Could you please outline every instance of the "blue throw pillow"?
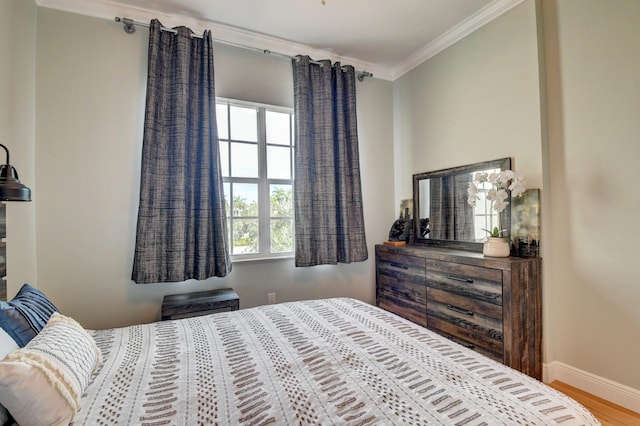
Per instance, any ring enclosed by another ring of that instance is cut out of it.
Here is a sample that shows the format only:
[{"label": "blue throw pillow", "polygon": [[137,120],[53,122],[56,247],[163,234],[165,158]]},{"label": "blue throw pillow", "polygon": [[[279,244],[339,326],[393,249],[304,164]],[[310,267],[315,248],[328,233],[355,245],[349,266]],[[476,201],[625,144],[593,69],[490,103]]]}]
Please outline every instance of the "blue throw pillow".
[{"label": "blue throw pillow", "polygon": [[59,311],[47,298],[43,293],[28,284],[24,284],[14,298],[9,302],[0,302],[0,325],[16,342],[18,346],[23,347],[44,328],[52,314]]}]

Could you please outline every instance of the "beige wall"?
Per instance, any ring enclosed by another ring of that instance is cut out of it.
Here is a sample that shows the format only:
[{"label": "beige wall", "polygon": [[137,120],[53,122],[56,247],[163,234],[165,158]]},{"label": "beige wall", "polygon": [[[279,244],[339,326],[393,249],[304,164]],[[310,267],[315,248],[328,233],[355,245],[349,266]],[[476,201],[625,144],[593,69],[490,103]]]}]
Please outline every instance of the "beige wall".
[{"label": "beige wall", "polygon": [[[396,161],[396,201],[411,195],[411,173],[509,156],[515,160],[515,170],[525,173],[529,187],[541,187],[543,207],[542,230],[544,329],[545,363],[557,361],[609,380],[640,390],[640,286],[635,276],[640,223],[634,213],[640,206],[637,188],[637,164],[640,157],[640,31],[640,2],[633,0],[570,0],[537,2],[528,0],[394,82],[394,129]],[[541,16],[539,5],[544,4],[544,21]]]},{"label": "beige wall", "polygon": [[[37,49],[37,126],[36,169],[38,173],[37,215],[38,249],[38,286],[66,312],[88,327],[98,328],[153,321],[158,318],[163,294],[231,286],[240,294],[241,308],[267,303],[267,293],[276,292],[279,301],[336,296],[349,296],[371,302],[375,300],[374,244],[384,239],[394,216],[392,171],[388,162],[392,155],[392,83],[373,79],[358,84],[360,148],[366,229],[370,254],[370,261],[349,265],[295,268],[292,259],[235,263],[230,277],[184,284],[136,285],[130,279],[137,213],[145,86],[148,31],[140,28],[134,35],[125,34],[120,25],[112,22],[39,7]],[[289,60],[225,46],[215,46],[216,87],[218,96],[289,106],[293,104],[292,73]]]},{"label": "beige wall", "polygon": [[525,174],[530,187],[541,187],[542,180],[539,88],[535,12],[533,1],[528,1],[476,31],[394,82],[394,129],[396,141],[396,164],[403,163],[396,172],[397,199],[411,197],[412,174],[511,156],[516,170]]},{"label": "beige wall", "polygon": [[640,286],[637,276],[637,244],[640,239],[640,222],[636,213],[640,207],[640,198],[637,188],[640,145],[640,3],[636,0],[545,0],[543,4],[546,40],[549,113],[549,160],[550,216],[546,221],[551,242],[545,251],[548,282],[545,286],[545,307],[551,310],[545,343],[549,346],[551,358],[640,390]]},{"label": "beige wall", "polygon": [[[37,195],[34,164],[35,138],[35,56],[37,9],[34,2],[30,0],[2,0],[0,4],[0,142],[10,150],[12,165],[16,168],[21,182],[30,188],[35,199]],[[36,246],[35,215],[36,201],[30,203],[16,202],[7,202],[7,292],[9,297],[13,296],[24,282],[35,283],[37,274],[36,267]],[[1,150],[0,155],[3,164],[5,160],[5,153]]]}]

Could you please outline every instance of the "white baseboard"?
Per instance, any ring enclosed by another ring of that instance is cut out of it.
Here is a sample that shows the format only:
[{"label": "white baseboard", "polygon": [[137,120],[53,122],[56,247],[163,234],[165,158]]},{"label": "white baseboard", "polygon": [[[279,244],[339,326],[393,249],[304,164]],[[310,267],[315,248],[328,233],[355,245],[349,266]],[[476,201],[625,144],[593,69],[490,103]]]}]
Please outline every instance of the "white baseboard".
[{"label": "white baseboard", "polygon": [[543,365],[543,382],[548,383],[558,380],[626,408],[633,411],[640,413],[640,391],[622,384],[603,378],[563,363],[558,361],[554,361]]}]

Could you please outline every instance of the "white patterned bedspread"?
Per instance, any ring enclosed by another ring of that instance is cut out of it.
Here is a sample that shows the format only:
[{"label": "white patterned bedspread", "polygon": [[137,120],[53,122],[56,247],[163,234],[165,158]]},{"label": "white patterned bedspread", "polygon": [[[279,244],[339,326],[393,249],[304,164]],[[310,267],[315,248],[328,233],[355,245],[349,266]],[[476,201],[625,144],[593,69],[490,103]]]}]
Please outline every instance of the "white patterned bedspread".
[{"label": "white patterned bedspread", "polygon": [[327,299],[273,305],[174,321],[168,321],[93,332],[96,341],[103,351],[105,362],[83,396],[75,424],[172,425],[350,424],[355,425],[381,424],[512,425],[590,425],[599,423],[588,411],[571,399],[541,383],[376,307],[351,299]]}]

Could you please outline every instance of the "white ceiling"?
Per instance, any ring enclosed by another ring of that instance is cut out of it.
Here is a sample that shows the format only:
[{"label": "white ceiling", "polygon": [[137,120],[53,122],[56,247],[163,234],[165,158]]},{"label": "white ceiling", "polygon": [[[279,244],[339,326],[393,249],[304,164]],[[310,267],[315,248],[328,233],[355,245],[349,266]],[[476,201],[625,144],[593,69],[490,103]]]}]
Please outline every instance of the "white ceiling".
[{"label": "white ceiling", "polygon": [[146,23],[156,17],[167,27],[185,25],[198,32],[211,28],[213,39],[288,55],[307,54],[316,59],[331,59],[354,65],[357,69],[372,72],[376,77],[393,80],[524,0],[327,0],[324,6],[321,0],[36,0],[37,5],[113,20],[117,15]]}]

